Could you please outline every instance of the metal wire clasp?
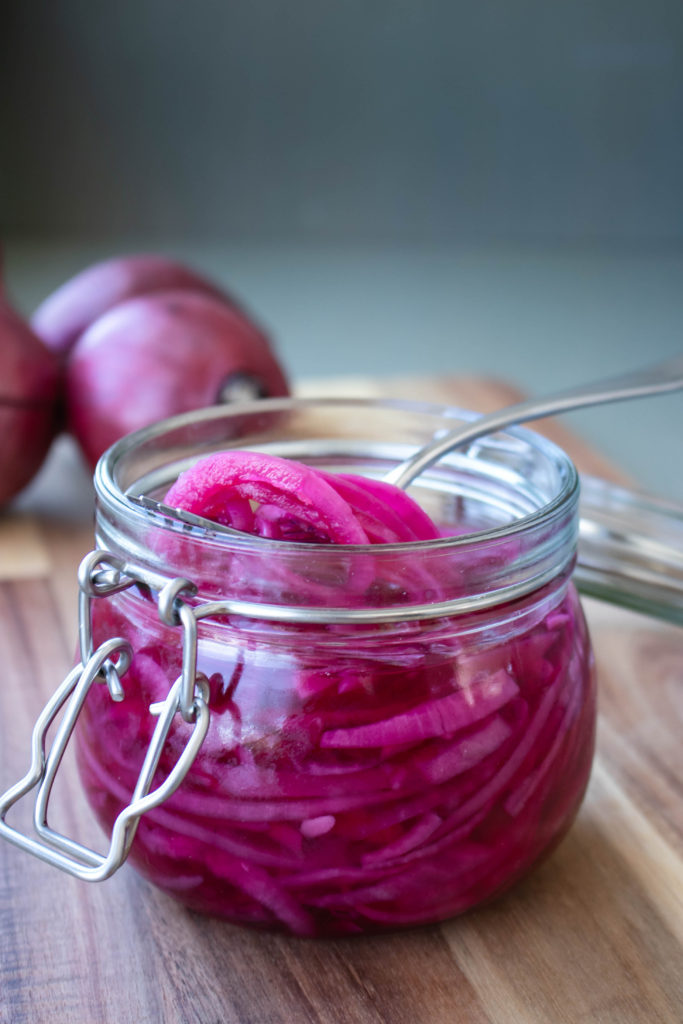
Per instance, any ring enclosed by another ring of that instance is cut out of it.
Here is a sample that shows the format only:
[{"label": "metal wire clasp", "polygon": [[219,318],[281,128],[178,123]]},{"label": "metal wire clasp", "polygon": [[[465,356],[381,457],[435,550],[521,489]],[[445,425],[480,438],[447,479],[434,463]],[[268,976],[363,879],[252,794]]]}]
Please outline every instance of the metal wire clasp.
[{"label": "metal wire clasp", "polygon": [[[29,853],[83,880],[96,881],[109,877],[126,859],[142,814],[165,801],[183,781],[204,739],[209,725],[208,682],[197,670],[197,627],[195,613],[181,598],[182,593],[194,593],[194,585],[186,579],[173,580],[162,589],[159,596],[159,614],[164,623],[183,627],[183,669],[165,700],[150,707],[150,713],[157,716],[157,722],[130,802],[116,817],[107,854],[101,854],[52,829],[47,822],[48,803],[57,771],[79,714],[91,687],[95,682],[106,683],[113,701],[125,699],[120,677],[128,671],[132,656],[130,644],[122,638],[110,638],[93,650],[91,619],[91,603],[94,598],[118,593],[137,582],[136,576],[115,557],[104,551],[94,551],[84,558],[79,568],[79,640],[81,661],[67,676],[42,711],[33,730],[31,748],[31,765],[24,778],[0,797],[0,836]],[[151,786],[172,723],[177,712],[194,726],[185,747],[166,779],[152,791]],[[36,789],[33,820],[36,836],[27,836],[6,823],[9,809],[32,789]],[[45,747],[48,729],[63,709],[63,713],[47,757]]]}]

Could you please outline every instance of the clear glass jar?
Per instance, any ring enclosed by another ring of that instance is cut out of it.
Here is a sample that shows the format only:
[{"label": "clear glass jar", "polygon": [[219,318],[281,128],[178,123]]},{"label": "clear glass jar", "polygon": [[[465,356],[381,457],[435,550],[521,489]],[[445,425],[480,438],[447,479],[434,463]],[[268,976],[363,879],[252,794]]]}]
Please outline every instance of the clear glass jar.
[{"label": "clear glass jar", "polygon": [[[281,542],[183,524],[134,502],[142,494],[160,500],[179,471],[203,454],[233,446],[291,457],[331,470],[379,476],[466,413],[402,402],[303,401],[285,399],[187,414],[126,438],[109,451],[97,468],[97,545],[117,558],[137,583],[91,602],[94,644],[123,637],[132,645],[131,667],[120,677],[125,699],[113,704],[105,686],[91,687],[76,729],[79,768],[89,801],[106,830],[129,801],[156,722],[149,709],[164,699],[183,668],[187,633],[159,610],[158,596],[167,582],[181,577],[193,584],[176,593],[197,624],[197,670],[208,682],[209,730],[183,783],[164,803],[142,815],[129,857],[144,877],[196,910],[250,925],[306,935],[338,935],[425,924],[459,913],[501,894],[551,851],[572,823],[587,785],[594,748],[596,704],[591,652],[585,622],[571,579],[578,531],[578,478],[566,454],[530,431],[515,429],[450,455],[420,477],[410,491],[442,528],[442,539],[407,544],[341,547]],[[160,759],[157,780],[171,771],[192,727],[177,715]]]}]

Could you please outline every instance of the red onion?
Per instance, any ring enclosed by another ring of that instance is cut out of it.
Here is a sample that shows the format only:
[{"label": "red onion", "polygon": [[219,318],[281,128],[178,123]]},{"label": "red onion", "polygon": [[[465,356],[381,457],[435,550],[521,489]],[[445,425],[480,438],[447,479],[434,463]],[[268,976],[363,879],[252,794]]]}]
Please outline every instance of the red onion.
[{"label": "red onion", "polygon": [[55,358],[29,326],[11,307],[4,298],[0,297],[0,504],[7,502],[29,483],[42,464],[58,428],[59,369]]},{"label": "red onion", "polygon": [[94,264],[73,277],[46,298],[34,313],[31,322],[35,331],[52,350],[65,355],[88,326],[113,306],[129,298],[162,290],[181,289],[212,295],[229,305],[234,305],[231,299],[209,281],[180,263],[155,254],[143,254],[111,259]]},{"label": "red onion", "polygon": [[214,297],[178,289],[132,298],[117,304],[93,322],[74,343],[65,369],[69,428],[78,440],[87,459],[93,466],[103,451],[123,435],[171,415],[242,396],[243,387],[253,397],[287,395],[288,384],[264,334],[239,311]]}]

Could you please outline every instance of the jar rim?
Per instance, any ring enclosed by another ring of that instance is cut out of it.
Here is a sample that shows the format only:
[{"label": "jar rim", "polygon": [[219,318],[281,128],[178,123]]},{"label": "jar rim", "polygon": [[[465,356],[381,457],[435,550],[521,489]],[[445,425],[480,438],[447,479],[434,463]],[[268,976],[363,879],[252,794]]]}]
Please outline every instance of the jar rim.
[{"label": "jar rim", "polygon": [[[158,421],[151,425],[128,434],[113,444],[100,458],[95,469],[94,482],[98,499],[117,513],[138,522],[183,532],[186,528],[180,519],[175,524],[164,514],[151,508],[146,509],[130,500],[130,495],[120,487],[116,479],[118,466],[122,459],[137,448],[182,427],[219,420],[231,416],[247,416],[255,413],[310,408],[321,405],[331,409],[346,407],[385,409],[389,411],[426,414],[447,419],[476,419],[479,414],[455,406],[396,398],[371,399],[354,397],[332,397],[319,399],[314,397],[260,398],[234,406],[226,405],[204,407]],[[566,474],[563,486],[549,501],[525,515],[504,524],[465,534],[405,542],[392,542],[381,545],[383,551],[466,546],[473,541],[508,538],[553,518],[556,513],[578,500],[579,476],[571,457],[559,446],[547,438],[525,427],[514,426],[495,433],[501,436],[514,437],[549,459],[560,463]],[[310,551],[309,543],[257,537],[226,527],[218,534],[207,528],[203,531],[219,544],[223,540],[230,544],[278,548],[285,543],[291,551],[298,549]],[[376,549],[376,545],[366,544],[343,545],[354,553]],[[197,526],[200,537],[203,527]]]},{"label": "jar rim", "polygon": [[[510,603],[570,574],[577,554],[579,476],[569,455],[551,441],[521,426],[499,431],[445,457],[421,474],[422,485],[442,497],[453,492],[453,478],[466,490],[470,480],[475,502],[511,516],[509,521],[433,539],[386,544],[318,545],[258,537],[228,528],[217,530],[189,524],[131,500],[140,495],[159,492],[202,455],[223,449],[272,450],[289,457],[303,445],[305,461],[341,459],[377,472],[394,466],[454,421],[477,419],[477,414],[451,406],[400,399],[336,398],[261,399],[233,405],[208,407],[163,420],[120,439],[102,456],[95,471],[98,543],[129,564],[130,575],[158,590],[164,577],[189,578],[197,564],[151,550],[145,530],[220,561],[223,552],[254,560],[251,564],[303,565],[313,557],[324,568],[340,562],[357,567],[355,558],[386,567],[398,553],[404,564],[432,566],[452,561],[455,571],[450,592],[427,599],[391,597],[388,603],[358,607],[359,591],[338,586],[333,599],[316,594],[314,584],[296,603],[259,577],[258,599],[241,600],[226,592],[222,568],[211,577],[201,570],[203,596],[220,593],[220,601],[208,600],[212,611],[290,622],[386,622],[465,613]],[[457,569],[469,561],[477,566],[466,593],[461,593]],[[360,436],[352,420],[342,430],[340,413],[366,411]],[[274,414],[293,413],[289,433],[274,428]],[[367,440],[373,416],[377,440]],[[313,423],[317,433],[307,433]]]}]

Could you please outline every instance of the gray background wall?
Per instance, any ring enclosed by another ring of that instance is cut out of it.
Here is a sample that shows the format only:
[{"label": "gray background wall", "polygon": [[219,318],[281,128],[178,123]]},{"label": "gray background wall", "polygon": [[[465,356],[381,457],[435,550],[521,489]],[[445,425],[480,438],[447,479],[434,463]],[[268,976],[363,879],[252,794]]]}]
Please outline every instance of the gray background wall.
[{"label": "gray background wall", "polygon": [[678,0],[414,0],[248,0],[122,0],[115,2],[10,0],[3,33],[3,93],[9,127],[3,152],[3,218],[10,229],[60,233],[137,231],[255,238],[452,241],[494,239],[680,240],[683,235],[683,4]]},{"label": "gray background wall", "polygon": [[[10,289],[27,312],[52,288],[88,262],[125,250],[159,248],[191,261],[239,291],[270,329],[293,374],[472,371],[502,375],[530,390],[546,389],[680,351],[683,319],[683,3],[679,0],[450,0],[337,1],[124,0],[111,4],[73,0],[6,0],[0,32],[0,211]],[[681,463],[683,398],[677,397],[585,414],[570,421],[652,489],[683,498]]]}]

